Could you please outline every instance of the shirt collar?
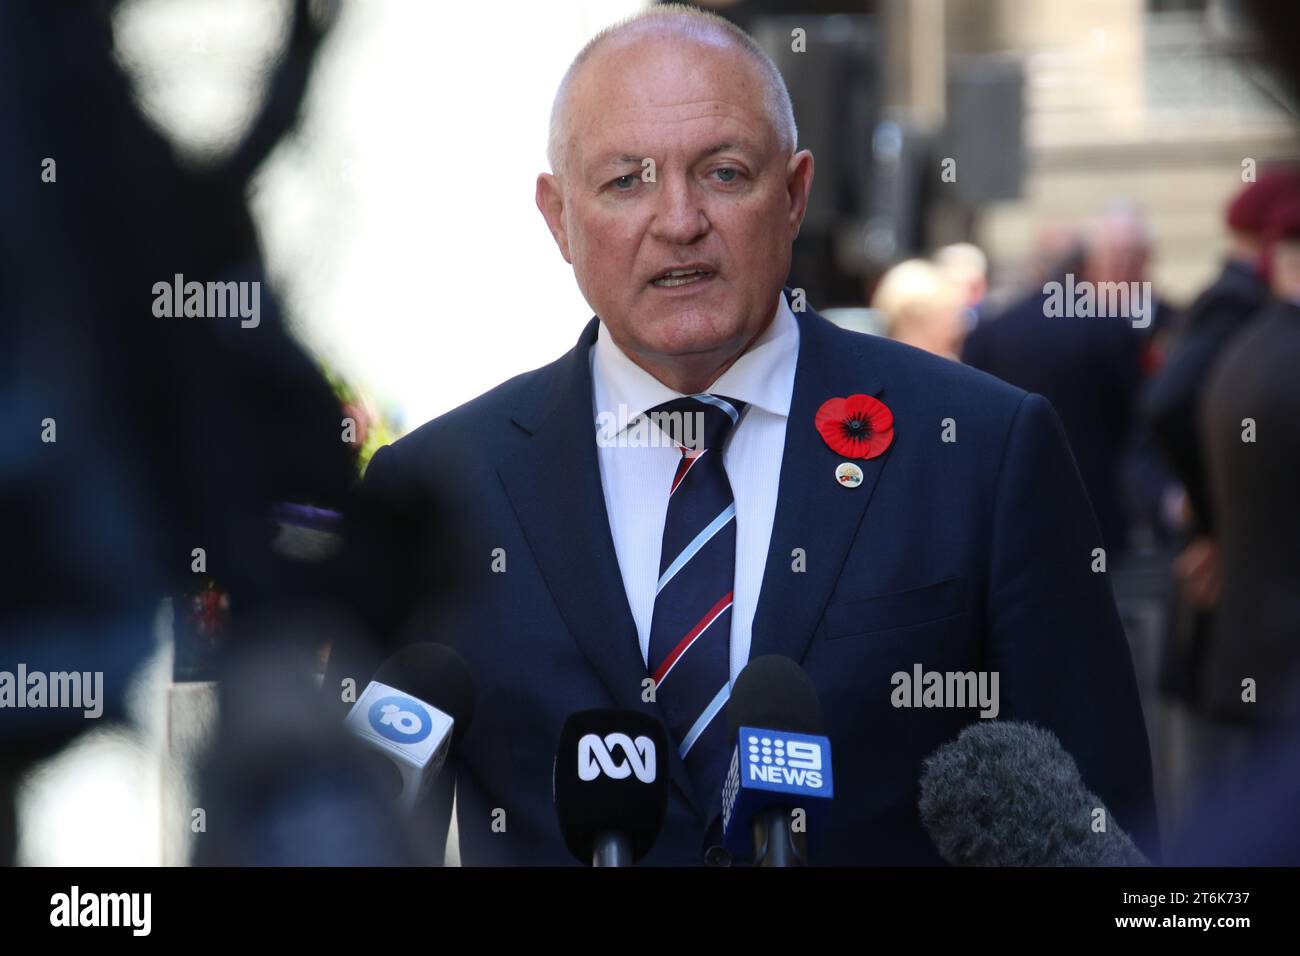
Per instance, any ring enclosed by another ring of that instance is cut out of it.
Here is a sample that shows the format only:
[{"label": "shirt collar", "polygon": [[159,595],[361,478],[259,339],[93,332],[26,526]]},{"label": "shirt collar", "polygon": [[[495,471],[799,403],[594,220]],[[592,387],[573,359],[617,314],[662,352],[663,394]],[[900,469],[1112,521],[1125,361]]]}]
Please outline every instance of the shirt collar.
[{"label": "shirt collar", "polygon": [[[798,325],[782,291],[774,319],[744,354],[706,390],[710,393],[727,396],[784,418],[789,416],[799,345]],[[614,342],[603,320],[592,353],[593,399],[598,423],[613,424],[615,434],[648,410],[683,395],[659,381],[631,360]]]}]

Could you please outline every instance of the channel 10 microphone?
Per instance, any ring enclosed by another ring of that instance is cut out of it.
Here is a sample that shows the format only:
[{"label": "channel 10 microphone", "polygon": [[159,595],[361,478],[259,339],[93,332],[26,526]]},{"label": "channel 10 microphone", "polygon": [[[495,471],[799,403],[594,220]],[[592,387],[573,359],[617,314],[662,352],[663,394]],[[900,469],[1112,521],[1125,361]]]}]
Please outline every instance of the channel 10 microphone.
[{"label": "channel 10 microphone", "polygon": [[567,847],[581,861],[597,867],[629,866],[646,855],[657,840],[665,816],[668,796],[667,737],[661,722],[636,710],[600,709],[577,712],[566,719],[557,748],[553,779],[554,803]]},{"label": "channel 10 microphone", "polygon": [[[1145,866],[1150,864],[1112,818],[1100,798],[1086,788],[1075,762],[1052,732],[1023,722],[983,721],[965,728],[956,740],[942,746],[925,761],[920,782],[920,817],[942,859],[955,866]],[[1095,828],[1097,819],[1105,820],[1104,830]]]},{"label": "channel 10 microphone", "polygon": [[[729,771],[724,781],[722,796],[724,845],[736,858],[752,857],[758,866],[783,867],[808,865],[808,836],[822,825],[833,795],[830,740],[823,735],[824,726],[819,697],[811,680],[793,660],[775,654],[754,658],[737,677],[728,702],[729,739],[735,742]],[[802,825],[795,819],[799,810]]]},{"label": "channel 10 microphone", "polygon": [[460,741],[472,718],[475,707],[474,685],[467,666],[459,654],[444,645],[422,642],[402,647],[380,667],[344,720],[345,727],[368,746],[371,753],[387,759],[377,762],[387,766],[382,774],[398,807],[405,813],[413,813],[421,798],[438,775],[454,745]]}]

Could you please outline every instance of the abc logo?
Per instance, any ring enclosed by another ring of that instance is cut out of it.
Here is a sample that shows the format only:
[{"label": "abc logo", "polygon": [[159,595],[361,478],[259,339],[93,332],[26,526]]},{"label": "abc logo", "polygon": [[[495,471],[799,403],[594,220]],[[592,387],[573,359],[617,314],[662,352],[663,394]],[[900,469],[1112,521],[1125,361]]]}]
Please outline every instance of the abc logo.
[{"label": "abc logo", "polygon": [[412,698],[397,696],[388,696],[375,701],[370,708],[368,715],[370,727],[385,738],[399,743],[410,744],[418,743],[428,737],[432,729],[432,721],[424,706]]},{"label": "abc logo", "polygon": [[[584,781],[592,781],[602,774],[613,779],[623,779],[634,773],[637,780],[643,783],[653,783],[656,777],[656,755],[654,741],[647,736],[638,736],[634,740],[624,733],[612,733],[603,738],[597,734],[591,733],[583,736],[578,742],[578,775]],[[623,760],[615,761],[614,752],[621,752]]]}]

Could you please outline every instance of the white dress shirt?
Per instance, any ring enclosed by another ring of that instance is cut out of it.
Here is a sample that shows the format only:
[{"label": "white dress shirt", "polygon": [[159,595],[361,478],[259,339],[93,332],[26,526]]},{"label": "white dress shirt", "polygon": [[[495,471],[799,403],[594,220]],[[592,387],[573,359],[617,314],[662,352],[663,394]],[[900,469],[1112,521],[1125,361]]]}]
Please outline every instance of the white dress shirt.
[{"label": "white dress shirt", "polygon": [[[682,396],[631,361],[613,341],[603,321],[590,352],[598,457],[604,497],[620,571],[638,635],[643,660],[647,659],[669,492],[682,453],[660,432],[654,441],[618,440],[633,434],[626,425],[657,405]],[[759,598],[776,508],[787,421],[791,404],[799,342],[798,324],[782,292],[774,320],[750,348],[706,391],[747,403],[747,409],[731,433],[723,460],[735,502],[737,542],[730,641],[730,679],[734,681],[749,659],[752,623]],[[640,430],[642,436],[655,429],[652,425]]]}]

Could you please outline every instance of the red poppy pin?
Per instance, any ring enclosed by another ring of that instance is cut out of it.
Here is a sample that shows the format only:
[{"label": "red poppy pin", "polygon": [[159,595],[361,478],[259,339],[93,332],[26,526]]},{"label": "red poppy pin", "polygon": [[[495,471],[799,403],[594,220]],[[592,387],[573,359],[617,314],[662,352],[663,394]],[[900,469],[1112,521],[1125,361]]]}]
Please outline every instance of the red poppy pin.
[{"label": "red poppy pin", "polygon": [[884,403],[869,395],[857,394],[842,398],[832,398],[823,403],[816,413],[815,422],[818,431],[832,451],[849,458],[870,459],[881,455],[891,444],[894,436],[892,412]]}]

